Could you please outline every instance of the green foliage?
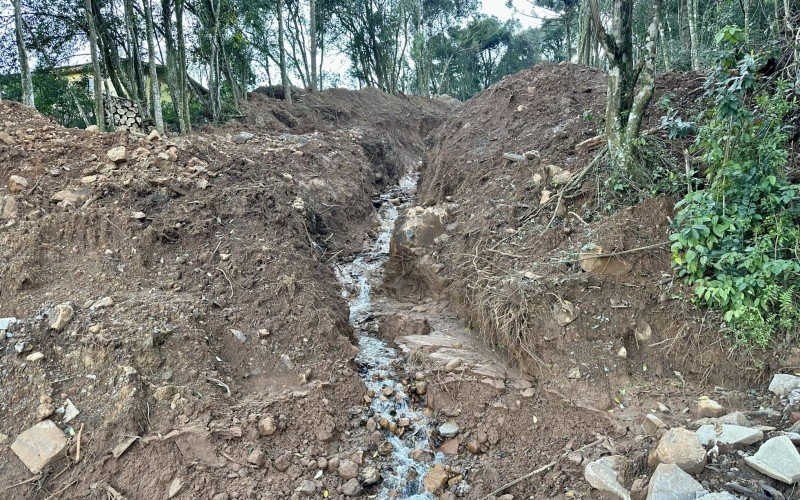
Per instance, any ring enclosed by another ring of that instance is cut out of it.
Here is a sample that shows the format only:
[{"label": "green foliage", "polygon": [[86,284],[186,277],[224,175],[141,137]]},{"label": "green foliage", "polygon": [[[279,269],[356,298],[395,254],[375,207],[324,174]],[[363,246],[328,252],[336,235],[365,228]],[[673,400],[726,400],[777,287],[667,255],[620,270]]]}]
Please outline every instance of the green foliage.
[{"label": "green foliage", "polygon": [[705,188],[688,194],[677,206],[676,231],[672,236],[672,254],[680,273],[694,289],[698,302],[721,311],[736,340],[743,345],[765,346],[777,332],[793,334],[800,323],[798,283],[800,274],[800,207],[797,202],[800,186],[791,184],[786,177],[788,135],[784,117],[796,106],[793,95],[786,84],[767,85],[757,73],[761,63],[769,55],[749,53],[742,50],[742,31],[728,26],[715,37],[722,49],[717,67],[709,77],[706,88],[713,105],[703,118],[696,145],[707,168],[707,184]]},{"label": "green foliage", "polygon": [[[82,128],[86,125],[82,121],[78,104],[91,116],[93,109],[93,102],[87,91],[88,87],[86,80],[70,83],[66,77],[54,70],[42,69],[34,72],[32,76],[35,98],[35,104],[38,111],[55,119],[64,126]],[[5,99],[21,101],[21,83],[19,74],[0,76],[0,93]]]}]

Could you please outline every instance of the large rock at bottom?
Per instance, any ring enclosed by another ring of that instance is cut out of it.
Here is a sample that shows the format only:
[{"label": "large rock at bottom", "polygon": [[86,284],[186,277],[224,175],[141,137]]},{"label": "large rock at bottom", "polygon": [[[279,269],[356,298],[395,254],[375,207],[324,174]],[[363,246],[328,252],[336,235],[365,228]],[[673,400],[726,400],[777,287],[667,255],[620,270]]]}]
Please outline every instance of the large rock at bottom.
[{"label": "large rock at bottom", "polygon": [[717,443],[729,445],[736,447],[744,447],[761,441],[764,437],[763,432],[757,429],[753,429],[737,425],[722,424],[718,427],[714,425],[704,425],[699,428],[696,433],[702,445],[709,446]]},{"label": "large rock at bottom", "polygon": [[650,480],[648,491],[647,500],[695,500],[703,494],[707,492],[702,485],[675,464],[663,464],[659,464]]},{"label": "large rock at bottom", "polygon": [[697,500],[738,500],[738,498],[727,492],[718,492],[714,493],[711,493],[707,495],[702,496]]},{"label": "large rock at bottom", "polygon": [[594,488],[612,495],[615,499],[630,500],[631,498],[630,494],[619,482],[619,471],[624,465],[625,458],[621,456],[616,455],[601,458],[590,463],[585,467],[584,476],[587,482]]},{"label": "large rock at bottom", "polygon": [[697,435],[693,432],[684,428],[672,428],[663,435],[653,453],[649,456],[648,461],[651,468],[655,467],[659,464],[674,464],[689,473],[701,473],[706,463],[706,453]]},{"label": "large rock at bottom", "polygon": [[769,390],[775,394],[782,397],[786,397],[795,389],[800,387],[800,377],[788,374],[775,374],[769,386]]},{"label": "large rock at bottom", "polygon": [[765,442],[754,456],[744,458],[747,465],[768,476],[788,484],[792,484],[800,481],[800,455],[788,436],[785,435],[772,438]]},{"label": "large rock at bottom", "polygon": [[68,442],[62,431],[50,420],[44,420],[20,434],[11,446],[12,450],[17,456],[32,473],[37,474],[45,467],[58,459],[67,447]]}]

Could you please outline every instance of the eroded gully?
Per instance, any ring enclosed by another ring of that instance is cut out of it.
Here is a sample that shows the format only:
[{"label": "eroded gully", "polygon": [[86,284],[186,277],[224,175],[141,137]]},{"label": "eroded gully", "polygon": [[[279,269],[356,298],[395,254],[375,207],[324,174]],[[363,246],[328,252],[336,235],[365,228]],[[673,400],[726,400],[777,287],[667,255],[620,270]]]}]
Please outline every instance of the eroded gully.
[{"label": "eroded gully", "polygon": [[[397,186],[381,196],[379,209],[380,229],[369,250],[356,256],[351,262],[336,265],[337,275],[344,287],[343,296],[348,299],[350,308],[350,321],[356,333],[359,349],[356,359],[362,377],[372,398],[368,416],[379,422],[385,441],[391,445],[391,450],[384,450],[388,458],[380,469],[380,482],[377,493],[378,498],[428,499],[433,497],[424,491],[422,483],[428,469],[443,459],[441,453],[426,457],[424,462],[415,458],[415,450],[429,450],[430,421],[421,408],[413,402],[402,383],[404,358],[395,348],[376,336],[377,324],[374,318],[373,292],[381,283],[389,254],[390,242],[395,223],[401,211],[410,204],[416,188],[417,174],[413,173],[403,177]],[[391,200],[404,201],[396,207]]]}]

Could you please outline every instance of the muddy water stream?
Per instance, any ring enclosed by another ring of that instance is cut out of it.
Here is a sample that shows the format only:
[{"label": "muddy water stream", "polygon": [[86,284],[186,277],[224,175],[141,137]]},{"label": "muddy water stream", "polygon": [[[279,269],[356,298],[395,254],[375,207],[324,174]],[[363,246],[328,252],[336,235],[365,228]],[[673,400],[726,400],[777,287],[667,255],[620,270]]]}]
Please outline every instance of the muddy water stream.
[{"label": "muddy water stream", "polygon": [[[408,204],[416,188],[417,174],[409,174],[401,179],[398,186],[381,196],[379,210],[380,226],[378,235],[369,251],[358,255],[352,262],[339,264],[336,269],[337,275],[344,286],[343,296],[349,300],[351,322],[358,338],[359,350],[356,360],[367,388],[375,392],[370,411],[374,419],[396,424],[402,419],[408,419],[411,423],[399,437],[388,429],[383,429],[385,439],[391,444],[393,448],[388,466],[383,467],[381,473],[382,481],[379,487],[378,498],[427,499],[434,498],[425,492],[422,483],[426,473],[433,464],[441,460],[441,454],[437,454],[432,462],[423,463],[411,457],[415,449],[429,450],[429,422],[423,411],[412,406],[402,383],[404,358],[395,349],[375,335],[376,326],[373,316],[373,292],[381,283],[385,265],[388,260],[391,235],[399,214]],[[398,198],[404,201],[398,208],[390,201]]]}]

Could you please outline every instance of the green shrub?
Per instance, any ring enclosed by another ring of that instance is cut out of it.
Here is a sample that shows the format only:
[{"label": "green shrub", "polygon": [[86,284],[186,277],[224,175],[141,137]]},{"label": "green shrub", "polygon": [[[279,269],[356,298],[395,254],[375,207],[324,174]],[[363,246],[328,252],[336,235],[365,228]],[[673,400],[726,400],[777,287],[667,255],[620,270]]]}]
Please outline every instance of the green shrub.
[{"label": "green shrub", "polygon": [[721,310],[738,343],[765,346],[776,333],[794,334],[800,321],[798,306],[800,302],[800,231],[798,201],[800,187],[789,182],[786,175],[788,133],[785,118],[796,104],[789,85],[769,83],[757,73],[766,55],[742,51],[741,31],[736,28],[727,28],[715,38],[723,50],[716,69],[708,78],[706,91],[713,104],[702,119],[695,147],[702,154],[707,176],[706,188],[689,193],[677,206],[672,252],[680,273],[693,288],[699,303]]}]

